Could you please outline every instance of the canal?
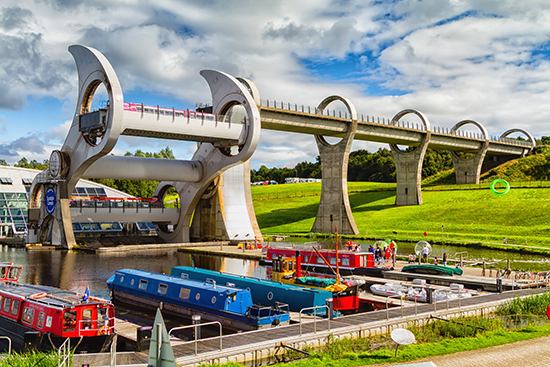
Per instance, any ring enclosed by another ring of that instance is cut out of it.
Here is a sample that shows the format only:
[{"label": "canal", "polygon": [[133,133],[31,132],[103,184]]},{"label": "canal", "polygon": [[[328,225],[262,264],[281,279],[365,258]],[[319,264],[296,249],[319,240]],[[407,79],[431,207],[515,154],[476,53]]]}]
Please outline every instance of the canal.
[{"label": "canal", "polygon": [[[18,264],[23,266],[21,281],[26,283],[48,285],[83,293],[88,286],[91,294],[108,298],[109,294],[105,281],[114,274],[116,270],[128,268],[139,269],[153,272],[169,274],[173,266],[196,266],[202,268],[261,278],[266,278],[266,268],[256,261],[239,259],[225,258],[217,256],[195,255],[179,252],[174,249],[138,252],[138,251],[93,254],[69,251],[29,251],[1,246],[0,261]],[[456,253],[463,253],[463,259],[492,262],[497,262],[500,268],[504,268],[509,258],[513,269],[540,271],[550,270],[550,258],[536,255],[527,255],[503,251],[451,246],[434,246],[432,256],[442,256],[445,251],[449,258],[454,258]],[[310,240],[292,238],[290,242],[273,243],[274,246],[307,246],[311,244]],[[414,251],[414,244],[398,244],[398,255],[406,256]],[[321,247],[334,248],[333,241],[320,242]],[[369,242],[360,242],[364,250],[368,248]]]}]

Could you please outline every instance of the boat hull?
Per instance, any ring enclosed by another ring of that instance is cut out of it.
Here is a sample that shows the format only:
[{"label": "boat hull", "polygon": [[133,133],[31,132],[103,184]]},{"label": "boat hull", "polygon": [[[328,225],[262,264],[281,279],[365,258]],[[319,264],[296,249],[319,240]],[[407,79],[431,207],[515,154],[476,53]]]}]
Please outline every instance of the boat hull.
[{"label": "boat hull", "polygon": [[[67,338],[48,333],[43,333],[8,319],[0,318],[0,335],[9,337],[12,343],[11,347],[13,351],[24,352],[34,350],[45,352],[56,351],[64,343]],[[79,337],[71,337],[70,344],[71,349],[78,353],[99,353],[108,352],[115,334],[105,335]],[[0,339],[0,344],[6,351],[8,347],[8,343],[6,339]]]},{"label": "boat hull", "polygon": [[263,324],[251,324],[247,317],[235,315],[232,317],[224,316],[221,312],[215,313],[211,310],[205,310],[198,308],[189,308],[133,294],[119,290],[112,290],[112,298],[116,305],[120,302],[128,307],[154,311],[158,308],[163,312],[177,318],[183,318],[189,321],[193,315],[200,315],[203,322],[219,321],[223,327],[233,331],[247,331],[270,328],[282,324],[288,324],[288,322]]}]

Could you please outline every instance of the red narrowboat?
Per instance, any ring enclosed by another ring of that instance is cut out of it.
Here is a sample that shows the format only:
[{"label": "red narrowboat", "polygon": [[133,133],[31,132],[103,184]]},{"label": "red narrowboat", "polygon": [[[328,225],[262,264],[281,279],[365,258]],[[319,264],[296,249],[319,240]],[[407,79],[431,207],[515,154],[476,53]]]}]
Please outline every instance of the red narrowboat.
[{"label": "red narrowboat", "polygon": [[332,292],[333,304],[334,309],[343,313],[355,312],[360,308],[359,290],[359,286],[349,281],[341,282],[338,275],[337,279],[331,278],[325,278],[314,276],[306,276],[300,269],[300,263],[303,258],[298,250],[295,257],[277,258],[273,260],[273,268],[271,274],[271,280],[277,282],[299,286],[326,290]]},{"label": "red narrowboat", "polygon": [[[312,248],[302,247],[298,248],[282,247],[269,247],[267,250],[267,256],[265,260],[265,265],[271,265],[274,258],[294,257],[297,250],[299,249],[302,258],[301,269],[313,273],[321,273],[332,274],[330,267],[324,262],[323,257],[333,266],[336,266],[337,255],[335,250],[327,249],[320,249],[318,250],[322,257]],[[392,267],[379,266],[375,266],[374,254],[370,252],[359,252],[344,250],[338,250],[338,262],[339,272],[341,276],[357,275],[376,276],[381,277],[383,271],[392,270]]]},{"label": "red narrowboat", "polygon": [[[23,284],[18,282],[21,267],[10,263],[0,263],[0,335],[10,337],[13,350],[24,351],[31,349],[45,351],[58,349],[66,339],[70,338],[70,347],[77,352],[95,353],[108,351],[115,334],[114,323],[115,316],[114,307],[110,301],[99,298],[46,286]],[[0,339],[6,347],[6,339]]]}]

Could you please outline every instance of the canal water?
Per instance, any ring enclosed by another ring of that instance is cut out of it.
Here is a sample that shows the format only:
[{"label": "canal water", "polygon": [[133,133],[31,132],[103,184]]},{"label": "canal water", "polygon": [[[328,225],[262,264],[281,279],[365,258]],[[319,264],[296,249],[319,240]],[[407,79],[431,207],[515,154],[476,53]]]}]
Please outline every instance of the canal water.
[{"label": "canal water", "polygon": [[[173,249],[140,252],[136,251],[94,254],[68,251],[29,251],[1,246],[0,262],[12,262],[23,266],[21,281],[25,283],[47,285],[83,293],[88,286],[92,295],[108,298],[109,294],[105,281],[114,274],[116,270],[130,268],[168,274],[173,266],[196,266],[202,268],[261,278],[266,278],[266,268],[256,261],[240,259],[225,258],[217,256],[195,255],[179,252]],[[504,268],[509,258],[513,269],[540,271],[550,270],[550,258],[533,255],[525,255],[502,251],[449,246],[434,246],[432,256],[442,256],[445,251],[450,259],[459,257],[455,254],[462,252],[464,259],[492,262],[497,262],[500,268]],[[299,247],[311,245],[310,240],[293,238],[288,242],[272,243],[272,246],[294,246]],[[414,244],[398,244],[398,255],[406,256],[414,251]],[[334,248],[334,243],[330,241],[320,242],[319,247]],[[361,241],[362,249],[368,248],[369,243]],[[340,248],[345,247],[340,243]]]}]

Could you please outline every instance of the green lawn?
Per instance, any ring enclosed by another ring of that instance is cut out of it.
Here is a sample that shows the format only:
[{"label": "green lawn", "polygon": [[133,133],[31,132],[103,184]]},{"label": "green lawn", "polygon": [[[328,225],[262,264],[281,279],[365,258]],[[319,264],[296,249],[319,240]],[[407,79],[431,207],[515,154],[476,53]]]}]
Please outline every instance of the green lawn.
[{"label": "green lawn", "polygon": [[[423,192],[424,205],[400,207],[395,206],[395,192],[388,184],[354,183],[349,182],[348,186],[349,196],[355,221],[362,236],[383,238],[392,235],[393,230],[398,232],[397,239],[423,239],[423,233],[428,232],[428,239],[440,239],[443,224],[444,239],[477,241],[502,242],[503,237],[507,237],[508,243],[527,244],[531,246],[550,247],[550,188],[514,188],[513,182],[511,191],[505,195],[495,195],[487,188],[477,190],[473,189],[440,191],[428,190]],[[252,187],[254,207],[262,232],[268,234],[307,234],[312,227],[317,211],[320,197],[321,183],[302,184],[292,184]],[[371,191],[377,187],[386,191]]]}]

